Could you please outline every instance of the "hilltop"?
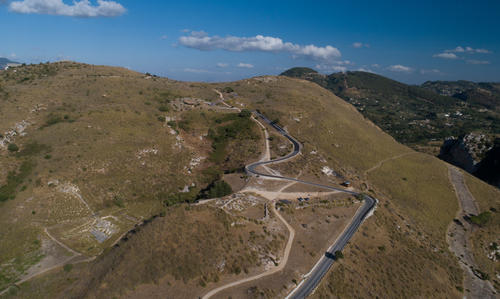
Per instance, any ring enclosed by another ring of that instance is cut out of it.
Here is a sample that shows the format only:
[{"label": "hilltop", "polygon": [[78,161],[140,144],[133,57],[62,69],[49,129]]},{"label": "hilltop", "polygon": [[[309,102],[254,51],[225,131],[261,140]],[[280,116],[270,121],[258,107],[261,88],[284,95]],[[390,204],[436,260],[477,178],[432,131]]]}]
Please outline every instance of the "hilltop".
[{"label": "hilltop", "polygon": [[[345,250],[345,260],[335,264],[320,286],[320,293],[326,297],[463,297],[463,271],[456,256],[449,249],[446,236],[458,210],[458,200],[449,176],[449,165],[434,157],[402,145],[366,118],[352,105],[315,83],[283,76],[266,76],[225,83],[181,82],[119,68],[67,62],[26,66],[0,73],[0,113],[6,117],[0,122],[0,164],[0,191],[3,195],[0,205],[1,243],[0,288],[10,290],[6,296],[33,297],[197,297],[218,286],[262,272],[280,264],[291,233],[274,212],[273,205],[264,195],[274,192],[317,192],[299,184],[289,185],[246,176],[242,167],[263,157],[267,137],[271,157],[283,156],[289,149],[289,143],[277,134],[266,136],[248,111],[257,109],[284,128],[304,145],[302,153],[293,160],[273,166],[274,170],[284,175],[336,186],[348,179],[354,188],[377,198],[380,202],[374,215],[367,219]],[[360,203],[356,198],[333,194],[323,198],[312,196],[310,203],[299,202],[293,197],[276,205],[276,209],[295,231],[289,260],[282,272],[219,293],[220,297],[283,297],[290,292],[347,223]],[[491,217],[475,229],[473,235],[478,266],[498,288],[497,266],[488,256],[498,225],[498,191],[472,177],[464,176],[482,211]],[[11,285],[35,272],[41,267],[48,271],[16,286]],[[255,192],[238,192],[246,186]],[[438,95],[435,102],[449,100]]]},{"label": "hilltop", "polygon": [[0,57],[0,70],[6,69],[4,68],[9,64],[19,64],[18,62],[12,61],[6,58],[4,58]]}]

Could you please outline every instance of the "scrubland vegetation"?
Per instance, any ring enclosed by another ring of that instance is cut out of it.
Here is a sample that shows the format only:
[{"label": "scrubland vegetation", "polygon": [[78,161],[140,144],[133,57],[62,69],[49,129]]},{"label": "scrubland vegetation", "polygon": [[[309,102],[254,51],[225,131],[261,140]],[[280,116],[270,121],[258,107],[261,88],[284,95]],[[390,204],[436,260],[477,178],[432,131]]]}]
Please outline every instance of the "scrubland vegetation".
[{"label": "scrubland vegetation", "polygon": [[[249,117],[248,110],[258,109],[276,121],[304,144],[304,153],[282,170],[324,179],[321,168],[327,165],[360,189],[378,198],[380,203],[374,215],[367,220],[343,253],[344,257],[332,270],[315,295],[319,297],[461,297],[461,269],[445,243],[445,231],[458,209],[457,200],[449,183],[445,163],[426,155],[413,153],[362,116],[354,107],[313,83],[284,77],[263,77],[222,84],[188,83],[140,74],[128,70],[64,62],[20,67],[16,73],[8,71],[0,75],[3,96],[0,100],[0,113],[5,117],[0,124],[0,132],[4,137],[15,128],[21,131],[8,142],[18,145],[18,151],[0,150],[0,182],[1,199],[0,206],[0,290],[20,279],[25,271],[44,257],[43,241],[53,244],[45,229],[56,239],[82,254],[82,258],[97,256],[95,261],[73,265],[72,269],[64,270],[63,266],[21,285],[16,294],[23,297],[62,297],[68,295],[80,297],[146,296],[152,292],[168,298],[172,294],[191,298],[203,295],[210,287],[260,269],[257,247],[278,254],[286,240],[260,221],[215,207],[188,204],[200,199],[225,196],[231,193],[231,187],[222,180],[222,174],[240,172],[247,163],[260,157],[263,143],[261,130]],[[479,246],[474,249],[482,256],[492,241],[498,220],[493,192],[488,187],[472,185],[471,193],[492,199],[480,209],[492,215],[478,231]],[[238,113],[212,104],[220,99],[214,88],[223,91],[227,102],[249,109]],[[283,293],[303,274],[294,272],[277,291],[262,292],[268,295]],[[92,233],[105,224],[109,238],[99,243]],[[271,140],[274,155],[280,155],[281,140]],[[319,253],[303,244],[311,261]],[[260,282],[255,281],[256,290],[273,289]],[[495,267],[482,266],[491,278]],[[493,265],[485,259],[478,264]]]}]

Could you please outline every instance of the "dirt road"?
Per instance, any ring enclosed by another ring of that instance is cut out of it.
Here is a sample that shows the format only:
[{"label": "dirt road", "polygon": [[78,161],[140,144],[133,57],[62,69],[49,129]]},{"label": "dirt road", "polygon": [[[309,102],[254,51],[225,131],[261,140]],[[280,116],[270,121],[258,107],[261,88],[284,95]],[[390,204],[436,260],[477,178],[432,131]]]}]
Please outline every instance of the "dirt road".
[{"label": "dirt road", "polygon": [[479,214],[479,209],[474,198],[468,189],[464,181],[463,174],[455,167],[449,166],[449,175],[450,181],[454,187],[459,204],[459,211],[456,216],[461,224],[454,221],[449,225],[447,236],[447,240],[450,250],[456,255],[459,260],[460,265],[464,271],[464,293],[466,298],[497,298],[493,287],[489,281],[481,279],[475,275],[472,269],[477,268],[473,255],[469,248],[473,248],[470,242],[470,232],[474,229],[471,224],[464,220],[464,216],[473,214],[474,215]]}]

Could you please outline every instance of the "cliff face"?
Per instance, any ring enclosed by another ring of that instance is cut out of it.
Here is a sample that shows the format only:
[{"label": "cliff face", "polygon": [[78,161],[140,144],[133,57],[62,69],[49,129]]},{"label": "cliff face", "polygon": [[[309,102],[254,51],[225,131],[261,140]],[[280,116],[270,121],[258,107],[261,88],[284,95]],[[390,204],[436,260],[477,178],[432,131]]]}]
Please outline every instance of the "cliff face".
[{"label": "cliff face", "polygon": [[500,188],[500,138],[495,139],[495,146],[491,150],[487,152],[485,158],[481,162],[477,170],[474,174],[479,178],[499,188]]},{"label": "cliff face", "polygon": [[483,134],[471,133],[457,138],[448,138],[444,142],[439,155],[440,158],[471,173],[493,185],[500,187],[500,138],[494,139]]}]

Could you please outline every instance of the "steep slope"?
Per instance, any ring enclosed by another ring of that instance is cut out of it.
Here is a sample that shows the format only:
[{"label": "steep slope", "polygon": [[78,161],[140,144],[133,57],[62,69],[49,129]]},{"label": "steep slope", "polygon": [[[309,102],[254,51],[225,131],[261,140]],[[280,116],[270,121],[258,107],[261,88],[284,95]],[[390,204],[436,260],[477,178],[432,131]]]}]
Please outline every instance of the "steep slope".
[{"label": "steep slope", "polygon": [[[8,118],[0,124],[7,129],[24,119],[33,125],[26,130],[27,136],[9,135],[23,153],[30,138],[48,146],[25,156],[2,151],[1,162],[12,170],[19,169],[21,162],[31,157],[38,165],[15,189],[15,199],[0,203],[8,233],[23,229],[31,233],[21,245],[31,244],[41,236],[41,229],[56,221],[44,209],[52,209],[65,200],[74,205],[78,197],[58,198],[58,189],[63,181],[77,185],[91,209],[99,211],[98,217],[111,216],[121,219],[147,217],[162,212],[165,217],[155,217],[145,226],[128,234],[116,247],[108,247],[134,223],[129,223],[103,244],[72,241],[67,232],[56,226],[49,230],[83,252],[92,246],[103,251],[95,261],[53,270],[47,274],[22,284],[17,291],[18,296],[74,297],[125,296],[133,290],[147,294],[151,289],[161,288],[167,298],[178,295],[179,290],[188,290],[188,297],[201,296],[222,279],[229,281],[239,274],[258,271],[245,242],[253,241],[251,248],[267,248],[271,254],[278,254],[284,245],[285,234],[280,227],[257,218],[240,223],[245,218],[225,215],[212,206],[179,204],[213,181],[216,173],[233,171],[246,162],[258,160],[261,140],[250,133],[253,127],[233,126],[240,116],[218,104],[219,97],[213,90],[227,90],[224,96],[230,105],[258,110],[284,127],[305,145],[301,156],[276,168],[282,175],[303,177],[309,180],[335,182],[349,180],[354,188],[373,195],[381,201],[375,214],[366,221],[345,252],[345,263],[334,265],[319,294],[343,297],[461,297],[462,273],[454,256],[448,249],[445,236],[447,225],[452,222],[458,207],[454,191],[448,179],[447,165],[434,157],[416,152],[397,142],[357,111],[353,106],[314,83],[286,77],[261,77],[229,83],[208,84],[179,82],[147,76],[120,69],[73,64],[55,64],[26,70],[32,79],[22,81],[26,74],[2,79],[10,94],[0,107]],[[279,297],[290,291],[294,284],[268,285],[273,276],[240,286],[234,296],[247,297],[256,290]],[[242,265],[233,265],[216,277],[222,252],[228,255],[226,261],[242,261]],[[32,107],[47,101],[52,104],[30,119]],[[207,263],[194,260],[205,251],[209,253]],[[58,213],[68,223],[68,210],[60,209]],[[199,166],[190,163],[201,156],[206,157]],[[3,171],[1,183],[7,182],[7,171]],[[62,116],[52,122],[49,113]],[[174,205],[164,210],[161,202]],[[312,253],[321,254],[317,248],[308,248]],[[38,76],[44,70],[54,75]],[[59,185],[47,186],[56,178]],[[5,253],[18,249],[12,245]],[[38,176],[43,183],[37,187]],[[220,235],[227,239],[217,242]],[[184,239],[177,232],[185,233]]]}]

